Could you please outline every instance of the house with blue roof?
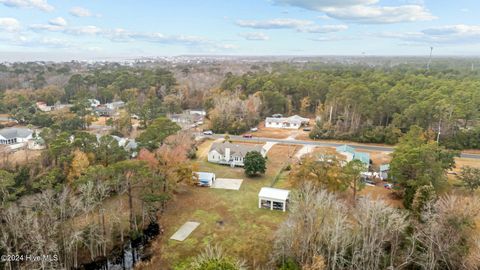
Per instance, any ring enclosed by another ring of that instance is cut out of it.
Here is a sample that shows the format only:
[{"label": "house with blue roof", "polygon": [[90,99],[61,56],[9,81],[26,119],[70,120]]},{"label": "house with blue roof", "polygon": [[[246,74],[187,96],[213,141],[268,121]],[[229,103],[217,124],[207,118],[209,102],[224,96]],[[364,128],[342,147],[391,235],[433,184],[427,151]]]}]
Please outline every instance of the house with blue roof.
[{"label": "house with blue roof", "polygon": [[352,147],[345,144],[340,146],[336,147],[336,151],[341,154],[345,156],[346,156],[346,161],[349,162],[353,160],[359,160],[363,163],[368,167],[370,166],[370,154],[368,153],[362,152],[358,152]]}]

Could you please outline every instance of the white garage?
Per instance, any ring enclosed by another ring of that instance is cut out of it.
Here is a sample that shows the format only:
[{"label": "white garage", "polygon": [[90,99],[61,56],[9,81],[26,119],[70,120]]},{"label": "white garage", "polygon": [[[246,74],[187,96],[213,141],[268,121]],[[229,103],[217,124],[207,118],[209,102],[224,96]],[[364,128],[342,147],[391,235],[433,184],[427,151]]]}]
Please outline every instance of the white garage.
[{"label": "white garage", "polygon": [[281,210],[285,212],[287,208],[287,205],[290,191],[288,190],[272,188],[267,187],[263,187],[260,191],[258,196],[259,200],[258,204],[259,208],[266,208],[272,210]]}]

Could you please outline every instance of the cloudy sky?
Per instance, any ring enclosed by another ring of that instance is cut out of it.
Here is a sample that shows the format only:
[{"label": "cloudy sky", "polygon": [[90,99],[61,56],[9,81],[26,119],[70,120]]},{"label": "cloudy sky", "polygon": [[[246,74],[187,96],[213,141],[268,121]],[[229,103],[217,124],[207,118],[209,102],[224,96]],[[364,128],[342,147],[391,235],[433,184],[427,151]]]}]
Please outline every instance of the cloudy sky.
[{"label": "cloudy sky", "polygon": [[429,54],[429,46],[435,46],[435,55],[480,55],[480,1],[475,0],[250,0],[56,0],[0,0],[0,60],[11,59],[27,60],[31,57],[63,59],[78,58],[147,56],[166,56],[188,54],[275,55],[423,55]]}]

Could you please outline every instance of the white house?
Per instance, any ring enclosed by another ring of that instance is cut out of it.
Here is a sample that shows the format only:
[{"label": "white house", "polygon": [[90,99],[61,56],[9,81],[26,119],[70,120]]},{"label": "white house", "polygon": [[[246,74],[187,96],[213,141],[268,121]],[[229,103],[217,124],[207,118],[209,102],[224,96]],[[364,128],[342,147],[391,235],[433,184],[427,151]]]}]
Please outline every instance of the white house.
[{"label": "white house", "polygon": [[106,107],[111,110],[117,110],[121,108],[125,107],[125,102],[121,101],[117,101],[113,102],[105,104]]},{"label": "white house", "polygon": [[101,104],[99,100],[95,99],[88,99],[88,102],[90,102],[90,105],[93,109],[94,108],[100,105]]},{"label": "white house", "polygon": [[308,118],[304,118],[297,115],[293,115],[295,116],[287,117],[267,117],[265,121],[265,127],[270,128],[274,128],[293,129],[298,129],[303,125],[305,125],[309,123],[309,119]]},{"label": "white house", "polygon": [[188,110],[189,114],[193,115],[197,115],[206,116],[206,111],[201,109],[190,109],[192,110]]},{"label": "white house", "polygon": [[216,142],[218,143],[213,143],[208,154],[208,161],[214,163],[227,165],[234,166],[244,166],[244,159],[247,153],[252,151],[256,151],[260,153],[264,158],[266,155],[266,151],[263,146],[259,145],[238,144],[234,144],[227,142]]},{"label": "white house", "polygon": [[259,199],[258,206],[260,208],[266,208],[272,210],[279,210],[286,211],[290,192],[289,190],[280,189],[267,187],[262,187],[258,195]]},{"label": "white house", "polygon": [[53,106],[49,106],[44,102],[36,102],[36,105],[38,109],[44,112],[48,112],[53,110]]},{"label": "white house", "polygon": [[13,127],[11,128],[5,128],[0,130],[0,144],[9,145],[11,144],[24,143],[33,138],[33,131],[27,128],[19,128]]}]

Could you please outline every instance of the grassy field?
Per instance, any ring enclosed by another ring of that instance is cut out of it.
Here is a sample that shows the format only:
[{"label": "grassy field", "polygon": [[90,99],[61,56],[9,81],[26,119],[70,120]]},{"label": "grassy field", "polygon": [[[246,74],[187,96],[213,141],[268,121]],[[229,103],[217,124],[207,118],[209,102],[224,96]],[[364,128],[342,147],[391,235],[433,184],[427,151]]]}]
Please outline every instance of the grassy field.
[{"label": "grassy field", "polygon": [[[213,164],[206,161],[206,150],[211,145],[211,141],[205,141],[199,148],[196,164],[199,170],[215,172],[217,177],[228,178],[238,178],[245,179],[239,191],[192,187],[185,187],[177,196],[161,219],[161,223],[165,229],[164,235],[157,238],[152,244],[154,255],[150,262],[140,267],[140,269],[170,269],[174,266],[186,261],[189,257],[197,255],[208,245],[221,245],[228,253],[239,257],[245,260],[251,268],[255,269],[260,265],[264,265],[268,262],[275,232],[281,222],[287,217],[283,212],[258,209],[258,193],[262,186],[270,186],[273,180],[285,163],[284,153],[292,150],[292,146],[276,145],[268,152],[267,171],[262,177],[249,178],[245,176],[242,168],[234,168]],[[198,221],[201,225],[183,242],[169,240],[170,236],[186,221]],[[284,186],[283,180],[279,182],[279,186]]]}]

